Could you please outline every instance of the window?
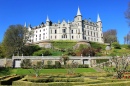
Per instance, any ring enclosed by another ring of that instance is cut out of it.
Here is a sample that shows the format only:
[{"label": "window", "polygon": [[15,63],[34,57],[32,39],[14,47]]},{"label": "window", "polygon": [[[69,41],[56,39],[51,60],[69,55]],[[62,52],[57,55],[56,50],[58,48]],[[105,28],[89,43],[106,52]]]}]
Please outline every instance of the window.
[{"label": "window", "polygon": [[39,34],[39,37],[41,37],[41,34]]},{"label": "window", "polygon": [[36,40],[37,42],[37,37]]},{"label": "window", "polygon": [[51,38],[52,40],[52,35]]},{"label": "window", "polygon": [[56,40],[56,35],[55,38]]},{"label": "window", "polygon": [[73,35],[72,38],[73,40]]},{"label": "window", "polygon": [[52,34],[52,29],[51,32]]},{"label": "window", "polygon": [[43,38],[44,39],[45,39],[44,35]]},{"label": "window", "polygon": [[86,27],[89,29],[89,26]]},{"label": "window", "polygon": [[72,35],[73,34],[73,30],[71,30]]},{"label": "window", "polygon": [[41,38],[38,39],[41,40]]},{"label": "window", "polygon": [[45,35],[45,33],[42,34]]},{"label": "window", "polygon": [[92,35],[92,30],[91,32],[91,37]]},{"label": "window", "polygon": [[62,25],[65,26],[65,24]]},{"label": "window", "polygon": [[94,38],[95,36],[95,31],[94,33]]},{"label": "window", "polygon": [[57,30],[55,30],[55,35],[57,32]]},{"label": "window", "polygon": [[41,33],[41,30],[40,31]]},{"label": "window", "polygon": [[97,32],[97,36],[98,38],[98,34]]},{"label": "window", "polygon": [[85,39],[86,41],[86,36]]},{"label": "window", "polygon": [[77,34],[77,29],[76,32]]},{"label": "window", "polygon": [[63,29],[63,33],[66,33],[66,29]]},{"label": "window", "polygon": [[67,39],[67,34],[66,37]]},{"label": "window", "polygon": [[37,34],[37,31],[36,32]]},{"label": "window", "polygon": [[37,38],[37,35],[36,36]]}]

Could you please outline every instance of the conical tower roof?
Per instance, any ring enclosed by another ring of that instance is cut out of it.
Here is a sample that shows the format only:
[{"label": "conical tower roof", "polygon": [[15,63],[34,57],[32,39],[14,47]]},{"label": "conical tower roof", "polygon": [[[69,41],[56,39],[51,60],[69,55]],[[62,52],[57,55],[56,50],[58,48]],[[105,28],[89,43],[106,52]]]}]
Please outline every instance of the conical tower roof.
[{"label": "conical tower roof", "polygon": [[98,14],[97,18],[97,22],[101,21],[99,14]]},{"label": "conical tower roof", "polygon": [[77,16],[79,16],[80,15],[81,17],[81,13],[79,8],[78,6]]}]

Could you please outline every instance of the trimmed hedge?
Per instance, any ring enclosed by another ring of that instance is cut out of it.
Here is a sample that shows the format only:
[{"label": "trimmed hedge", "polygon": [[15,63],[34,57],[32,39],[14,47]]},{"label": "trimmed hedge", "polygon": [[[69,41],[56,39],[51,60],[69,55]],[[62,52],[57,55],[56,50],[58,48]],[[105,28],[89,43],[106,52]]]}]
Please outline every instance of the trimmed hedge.
[{"label": "trimmed hedge", "polygon": [[53,82],[54,80],[54,78],[27,78],[27,81],[39,83],[40,81],[40,83],[43,82],[41,83],[46,82]]},{"label": "trimmed hedge", "polygon": [[122,82],[117,82],[105,83],[97,83],[99,84],[95,83],[97,84],[90,84],[85,86],[130,86],[130,81],[120,81]]},{"label": "trimmed hedge", "polygon": [[70,83],[63,82],[59,82],[45,83],[36,83],[24,81],[14,81],[12,85],[13,86],[72,86],[72,84]]},{"label": "trimmed hedge", "polygon": [[54,78],[54,82],[84,82],[84,79],[82,78]]},{"label": "trimmed hedge", "polygon": [[[56,61],[55,64],[56,65],[44,65],[44,67],[42,68],[47,69],[56,69],[59,68],[57,69],[61,68],[64,69],[65,67],[65,66],[60,64],[60,63]],[[87,64],[80,65],[82,64],[78,65],[78,68],[89,68],[89,65]]]},{"label": "trimmed hedge", "polygon": [[27,78],[27,81],[32,82],[41,83],[54,82],[84,82],[84,79],[82,78]]},{"label": "trimmed hedge", "polygon": [[0,80],[0,85],[12,85],[12,82],[17,80],[21,79],[21,76],[11,76],[2,80]]}]

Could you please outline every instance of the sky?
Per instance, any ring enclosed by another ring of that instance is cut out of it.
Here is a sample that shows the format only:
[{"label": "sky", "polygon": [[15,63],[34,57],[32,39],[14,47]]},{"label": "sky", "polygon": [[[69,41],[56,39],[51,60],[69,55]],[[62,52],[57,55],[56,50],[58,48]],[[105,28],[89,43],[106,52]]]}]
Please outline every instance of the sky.
[{"label": "sky", "polygon": [[103,32],[104,32],[110,29],[116,29],[117,31],[117,35],[119,43],[122,44],[124,43],[124,37],[130,30],[130,28],[126,19],[125,18],[124,13],[127,9],[128,7],[128,3],[130,0],[0,0],[0,42],[2,42],[4,35],[6,31],[10,25],[14,25],[19,24],[24,25],[26,21],[27,25],[31,24],[31,26],[36,26],[40,24],[43,22],[45,23],[47,15],[51,21],[57,23],[59,19],[62,23],[63,20],[69,21],[73,21],[74,17],[76,16],[78,7],[79,7],[82,15],[83,19],[87,19],[91,18],[91,21],[96,22],[97,20],[97,14],[99,14],[102,21],[103,27]]}]

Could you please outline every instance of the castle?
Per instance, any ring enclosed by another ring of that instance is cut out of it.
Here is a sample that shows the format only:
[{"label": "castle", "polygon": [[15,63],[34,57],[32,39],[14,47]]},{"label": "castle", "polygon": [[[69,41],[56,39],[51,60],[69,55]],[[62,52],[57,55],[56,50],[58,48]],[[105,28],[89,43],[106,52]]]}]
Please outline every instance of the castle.
[{"label": "castle", "polygon": [[102,26],[102,22],[99,16],[99,13],[97,17],[97,22],[93,22],[89,20],[84,19],[83,21],[82,16],[82,15],[79,8],[78,7],[77,14],[76,16],[75,16],[73,21],[72,22],[68,21],[67,23],[64,19],[62,22],[57,21],[59,22],[57,23],[52,23],[48,16],[47,17],[45,25],[43,22],[39,25],[34,27],[29,26],[28,28],[28,32],[29,31],[33,32],[33,34],[34,35],[30,36],[30,41],[28,42],[33,43],[38,43],[43,42],[49,40],[71,40],[80,41],[80,40],[96,42],[100,43],[104,43],[103,38]]}]

